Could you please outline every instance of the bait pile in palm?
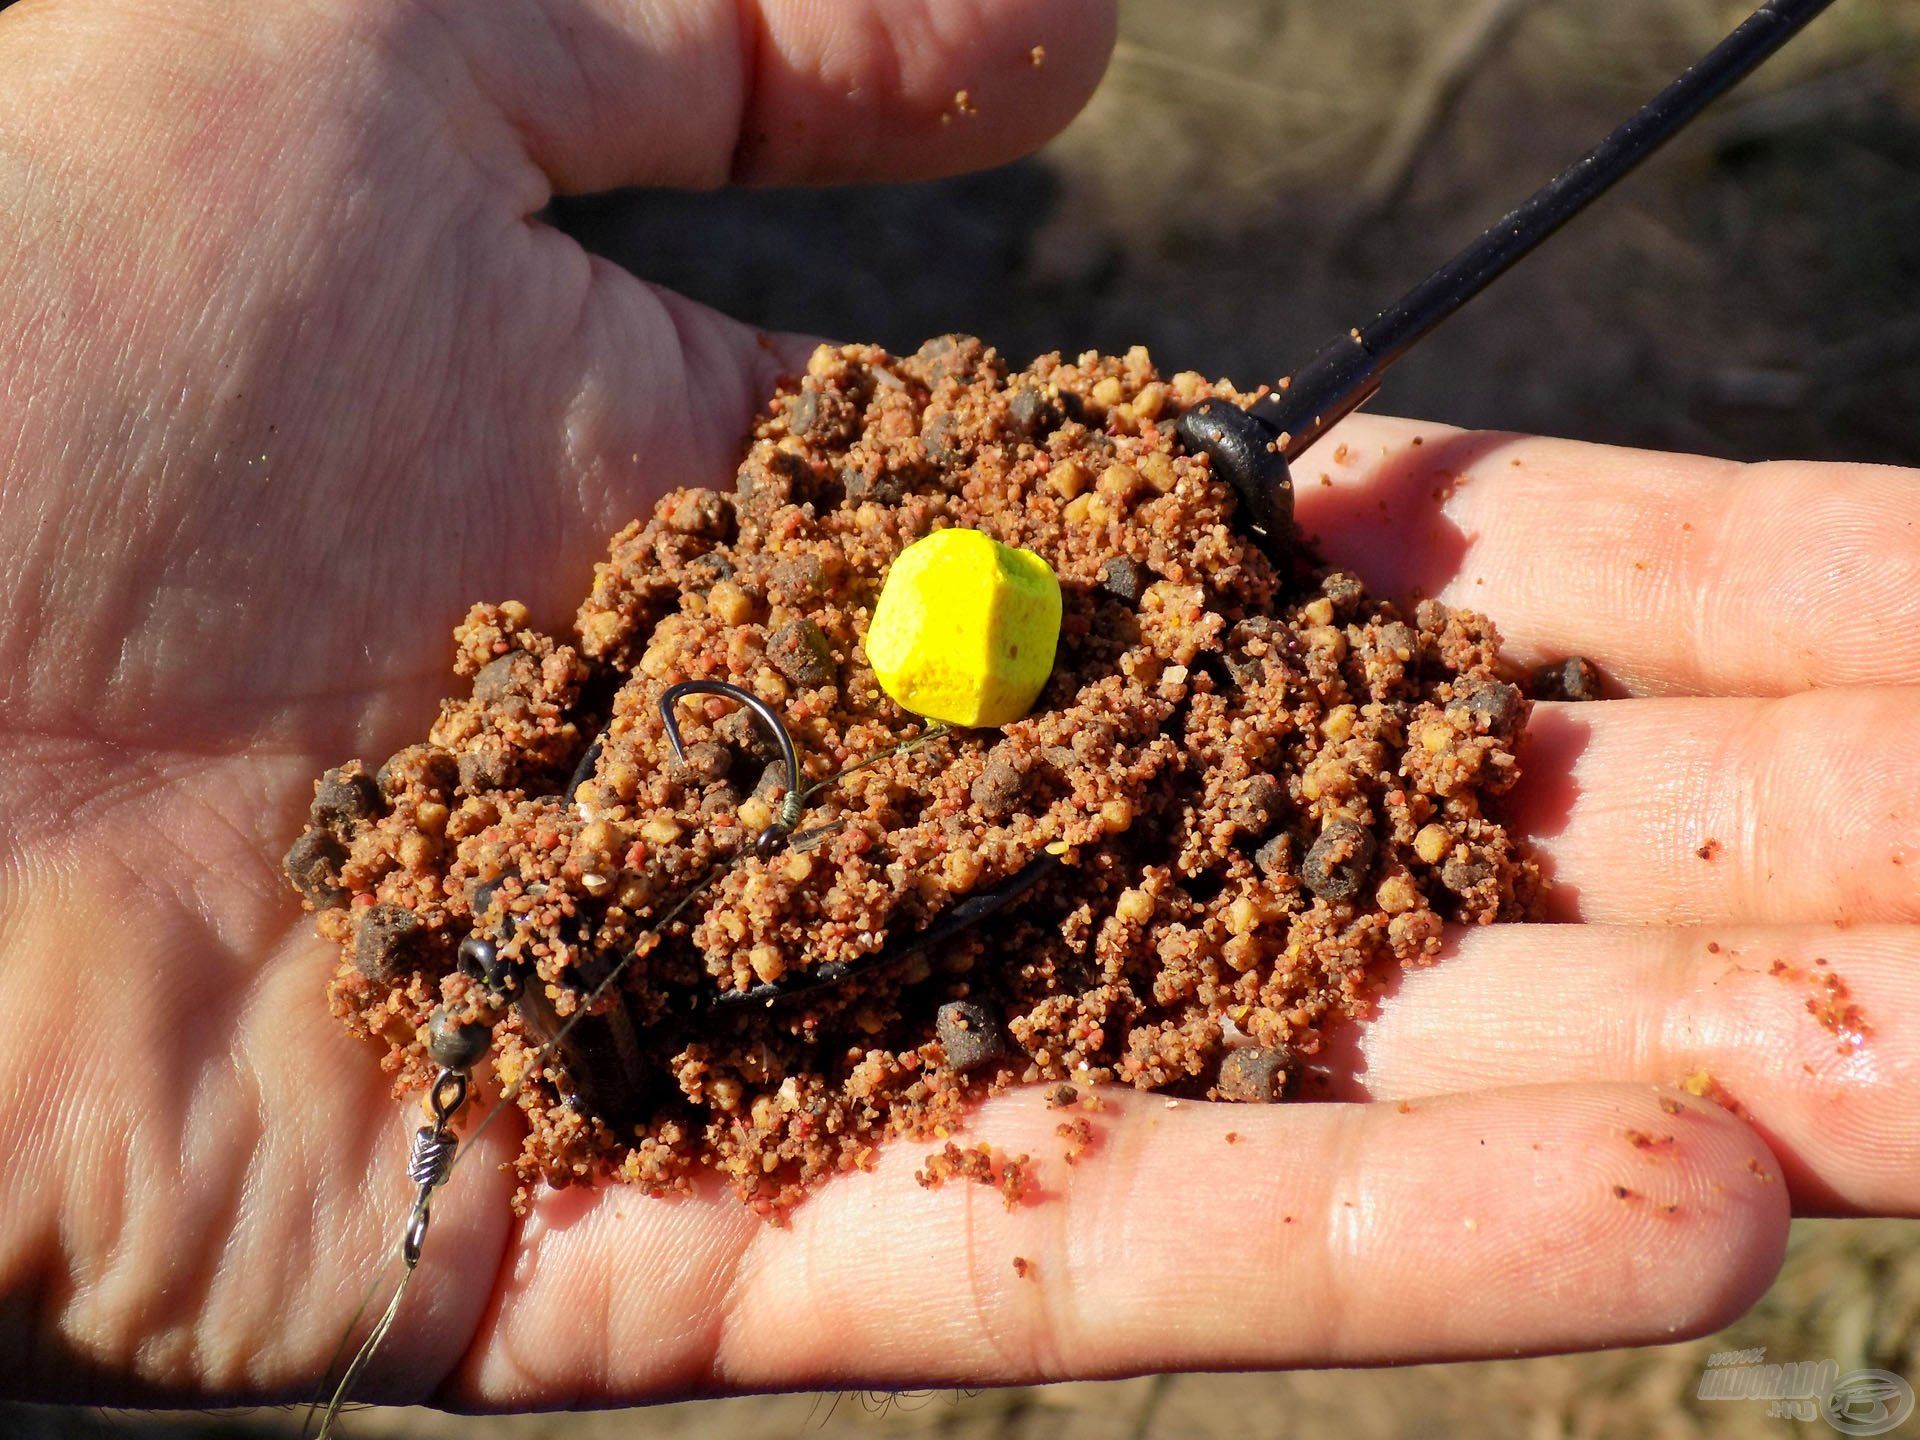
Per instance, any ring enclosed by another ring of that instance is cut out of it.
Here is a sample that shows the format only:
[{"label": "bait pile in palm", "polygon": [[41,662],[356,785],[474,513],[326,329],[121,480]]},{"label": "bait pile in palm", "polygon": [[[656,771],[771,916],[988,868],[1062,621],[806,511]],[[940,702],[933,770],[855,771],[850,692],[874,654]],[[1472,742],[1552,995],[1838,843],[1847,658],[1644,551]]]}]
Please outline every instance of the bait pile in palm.
[{"label": "bait pile in palm", "polygon": [[1276,1101],[1312,1063],[1330,1029],[1362,1015],[1393,967],[1432,961],[1446,926],[1525,917],[1539,881],[1492,805],[1513,783],[1529,702],[1505,678],[1491,624],[1430,600],[1398,609],[1289,544],[1245,532],[1242,498],[1174,422],[1206,400],[1243,409],[1260,398],[1188,373],[1162,379],[1145,356],[1046,358],[1015,374],[977,340],[947,336],[902,359],[872,347],[823,348],[759,423],[732,492],[677,490],[616,537],[567,636],[540,633],[517,603],[475,605],[455,633],[454,671],[465,681],[419,745],[326,774],[287,872],[341,952],[329,989],[335,1014],[380,1049],[401,1090],[423,1091],[452,1056],[513,1097],[527,1121],[521,1176],[560,1185],[618,1179],[669,1190],[710,1165],[760,1211],[776,1214],[830,1173],[867,1164],[884,1138],[960,1130],[969,1101],[1011,1082],[1117,1082],[1198,1098]]}]

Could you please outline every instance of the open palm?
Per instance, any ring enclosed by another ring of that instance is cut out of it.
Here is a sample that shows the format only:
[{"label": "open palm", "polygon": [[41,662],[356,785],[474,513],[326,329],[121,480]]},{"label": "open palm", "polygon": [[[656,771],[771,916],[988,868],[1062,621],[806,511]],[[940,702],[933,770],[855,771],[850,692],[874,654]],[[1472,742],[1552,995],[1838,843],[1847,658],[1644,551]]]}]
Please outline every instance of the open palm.
[{"label": "open palm", "polygon": [[[672,484],[724,484],[755,404],[802,352],[601,265],[534,217],[555,189],[906,177],[1005,159],[1064,123],[1096,79],[1113,27],[1105,1],[548,0],[148,6],[26,0],[0,22],[0,973],[0,1384],[18,1395],[230,1399],[309,1394],[395,1235],[412,1113],[324,1011],[326,957],[276,871],[320,768],[356,753],[376,760],[419,732],[446,684],[447,630],[473,598],[517,598],[560,628],[606,536]],[[1093,1155],[1071,1169],[1039,1095],[1010,1093],[981,1109],[978,1135],[1037,1160],[1043,1199],[1010,1212],[979,1187],[917,1188],[913,1146],[827,1188],[774,1230],[717,1191],[664,1202],[623,1189],[546,1195],[513,1217],[506,1126],[490,1129],[439,1204],[424,1267],[369,1394],[485,1406],[581,1404],[770,1385],[1004,1381],[1188,1367],[1417,1359],[1649,1341],[1725,1323],[1767,1285],[1790,1211],[1913,1213],[1920,1198],[1920,1040],[1900,1023],[1920,994],[1920,474],[1855,467],[1730,465],[1356,418],[1303,465],[1302,523],[1381,591],[1437,593],[1494,614],[1523,658],[1588,653],[1637,698],[1539,711],[1518,815],[1556,876],[1556,926],[1481,930],[1401,987],[1321,1077],[1328,1099],[1403,1103],[1220,1108],[1114,1094]]]}]

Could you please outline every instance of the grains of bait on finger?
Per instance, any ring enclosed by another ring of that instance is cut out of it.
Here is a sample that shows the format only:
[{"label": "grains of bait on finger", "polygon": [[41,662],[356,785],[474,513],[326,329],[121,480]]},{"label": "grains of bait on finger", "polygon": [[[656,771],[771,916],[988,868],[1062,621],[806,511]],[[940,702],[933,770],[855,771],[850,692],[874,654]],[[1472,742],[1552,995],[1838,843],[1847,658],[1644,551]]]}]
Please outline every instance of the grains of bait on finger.
[{"label": "grains of bait on finger", "polygon": [[954,1001],[940,1007],[936,1019],[936,1033],[950,1066],[960,1073],[975,1070],[997,1058],[1004,1050],[998,1021],[983,1005],[966,1001]]},{"label": "grains of bait on finger", "polygon": [[338,826],[373,817],[382,809],[382,797],[374,781],[356,770],[331,769],[318,782],[310,811],[311,820],[317,825]]},{"label": "grains of bait on finger", "polygon": [[1289,1072],[1288,1057],[1278,1050],[1255,1046],[1230,1051],[1221,1064],[1218,1081],[1218,1089],[1222,1098],[1245,1103],[1270,1103],[1282,1099]]},{"label": "grains of bait on finger", "polygon": [[316,827],[304,831],[289,850],[283,863],[288,878],[315,909],[331,909],[347,904],[348,894],[340,885],[340,871],[347,858],[346,847],[329,831]]},{"label": "grains of bait on finger", "polygon": [[1577,702],[1603,699],[1603,687],[1599,673],[1589,660],[1575,656],[1538,667],[1532,674],[1531,687],[1534,698],[1542,700]]}]

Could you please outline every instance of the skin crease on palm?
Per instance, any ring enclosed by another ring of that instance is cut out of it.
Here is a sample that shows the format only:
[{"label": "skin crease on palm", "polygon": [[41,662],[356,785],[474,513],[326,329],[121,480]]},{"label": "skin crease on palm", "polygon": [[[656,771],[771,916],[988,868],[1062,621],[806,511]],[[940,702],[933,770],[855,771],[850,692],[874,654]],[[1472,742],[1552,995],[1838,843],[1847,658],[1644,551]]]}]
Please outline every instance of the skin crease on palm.
[{"label": "skin crease on palm", "polygon": [[[320,768],[418,736],[448,684],[449,628],[473,599],[517,597],[562,628],[608,535],[672,484],[725,484],[753,409],[807,346],[761,335],[599,263],[533,217],[556,189],[909,178],[1010,159],[1064,124],[1096,83],[1114,28],[1103,0],[350,0],[234,5],[23,0],[0,23],[0,1014],[0,1387],[17,1397],[197,1401],[310,1395],[354,1305],[391,1256],[416,1112],[324,1012],[326,954],[276,872]],[[996,1383],[1182,1368],[1405,1361],[1655,1342],[1727,1324],[1768,1286],[1793,1213],[1914,1215],[1920,1201],[1920,613],[1920,474],[1859,466],[1730,464],[1358,417],[1299,465],[1301,523],[1382,594],[1435,593],[1494,615],[1520,662],[1578,651],[1601,663],[1623,698],[1538,710],[1514,814],[1556,876],[1551,925],[1483,929],[1401,985],[1327,1063],[1332,1098],[1394,1102],[1222,1108],[1116,1092],[1093,1155],[1069,1170],[1039,1093],[1010,1092],[978,1112],[976,1136],[1037,1158],[1043,1197],[1010,1212],[980,1186],[920,1190],[908,1144],[766,1227],[715,1186],[678,1201],[617,1189],[549,1194],[512,1216],[508,1125],[491,1128],[441,1198],[414,1293],[363,1393],[493,1409],[608,1403],[762,1387]],[[1840,972],[1873,1032],[1850,1054],[1807,1012],[1805,980],[1767,973],[1773,960]],[[1742,1102],[1744,1117],[1671,1087],[1704,1069]],[[940,122],[963,87],[978,111]]]}]

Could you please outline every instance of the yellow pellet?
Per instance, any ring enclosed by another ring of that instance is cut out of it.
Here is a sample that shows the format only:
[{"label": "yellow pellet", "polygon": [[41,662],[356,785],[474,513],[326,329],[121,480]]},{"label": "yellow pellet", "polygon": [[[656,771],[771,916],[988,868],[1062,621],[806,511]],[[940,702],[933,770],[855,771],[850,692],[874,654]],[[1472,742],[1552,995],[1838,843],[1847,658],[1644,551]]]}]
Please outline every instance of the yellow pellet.
[{"label": "yellow pellet", "polygon": [[1303,770],[1301,778],[1301,792],[1307,799],[1317,799],[1323,796],[1338,796],[1347,793],[1353,786],[1353,774],[1343,762],[1330,758],[1324,758],[1313,762]]},{"label": "yellow pellet", "polygon": [[1088,467],[1078,460],[1067,460],[1051,466],[1046,475],[1046,484],[1064,499],[1070,500],[1085,492],[1092,480]]},{"label": "yellow pellet", "polygon": [[1336,743],[1344,740],[1352,733],[1357,719],[1357,708],[1350,704],[1343,704],[1333,708],[1322,721],[1320,728],[1323,735]]},{"label": "yellow pellet", "polygon": [[600,610],[590,613],[581,624],[583,639],[590,653],[601,653],[618,642],[624,628],[619,616],[612,611]]},{"label": "yellow pellet", "polygon": [[751,948],[748,955],[749,965],[762,983],[771,983],[781,978],[786,972],[787,966],[779,950],[772,946],[763,944]]},{"label": "yellow pellet", "polygon": [[1344,658],[1348,650],[1348,640],[1344,630],[1322,624],[1304,631],[1303,637],[1310,648],[1335,660]]},{"label": "yellow pellet", "polygon": [[[876,678],[891,699],[916,714],[965,726],[1000,727],[1030,710],[1052,670],[1060,625],[1061,600],[1058,582],[1047,562],[1029,551],[1008,546],[977,530],[959,528],[936,531],[906,548],[890,567],[865,638],[865,648]],[[1067,513],[1097,498],[1084,493],[1067,503]]]},{"label": "yellow pellet", "polygon": [[1400,914],[1412,909],[1420,902],[1419,892],[1410,879],[1404,875],[1392,875],[1382,882],[1376,892],[1376,899],[1382,909],[1390,914]]},{"label": "yellow pellet", "polygon": [[618,854],[624,850],[627,842],[625,834],[619,826],[607,820],[599,820],[586,825],[579,834],[576,844],[579,851],[589,855],[608,857]]},{"label": "yellow pellet", "polygon": [[1122,463],[1114,463],[1104,470],[1096,484],[1097,493],[1117,505],[1122,505],[1131,500],[1138,492],[1143,482],[1139,473],[1132,466]]},{"label": "yellow pellet", "polygon": [[440,846],[436,839],[419,831],[410,831],[402,837],[398,847],[400,860],[408,869],[422,869],[429,865],[438,854]]},{"label": "yellow pellet", "polygon": [[1416,854],[1427,864],[1437,864],[1445,858],[1452,848],[1452,837],[1443,826],[1436,824],[1427,824],[1415,835],[1414,846]]},{"label": "yellow pellet", "polygon": [[1156,493],[1165,494],[1173,490],[1177,482],[1177,474],[1171,459],[1163,453],[1155,452],[1144,457],[1136,466],[1138,473]]},{"label": "yellow pellet", "polygon": [[979,856],[972,850],[960,849],[948,852],[943,861],[942,868],[944,877],[953,888],[959,891],[969,890],[977,883],[983,867]]},{"label": "yellow pellet", "polygon": [[664,814],[656,814],[648,819],[642,827],[641,832],[643,837],[652,844],[665,845],[671,844],[680,839],[684,833],[684,828],[676,817]]},{"label": "yellow pellet", "polygon": [[739,625],[751,618],[753,608],[751,600],[744,590],[732,581],[722,580],[714,585],[708,595],[709,606],[714,616],[729,625]]}]

